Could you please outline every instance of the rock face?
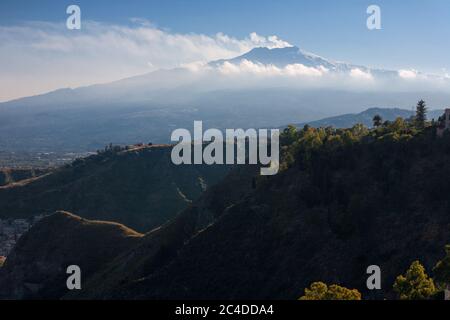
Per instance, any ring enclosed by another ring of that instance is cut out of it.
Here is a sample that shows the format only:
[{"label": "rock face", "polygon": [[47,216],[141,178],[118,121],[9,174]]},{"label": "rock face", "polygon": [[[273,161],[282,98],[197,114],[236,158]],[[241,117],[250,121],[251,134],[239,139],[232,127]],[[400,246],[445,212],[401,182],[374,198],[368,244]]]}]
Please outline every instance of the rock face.
[{"label": "rock face", "polygon": [[86,220],[66,212],[58,212],[43,219],[21,238],[3,266],[0,270],[0,297],[10,299],[52,299],[59,298],[67,292],[66,283],[67,275],[66,270],[69,265],[78,265],[81,269],[83,278],[88,277],[119,254],[128,249],[138,242],[142,235],[119,224]]}]

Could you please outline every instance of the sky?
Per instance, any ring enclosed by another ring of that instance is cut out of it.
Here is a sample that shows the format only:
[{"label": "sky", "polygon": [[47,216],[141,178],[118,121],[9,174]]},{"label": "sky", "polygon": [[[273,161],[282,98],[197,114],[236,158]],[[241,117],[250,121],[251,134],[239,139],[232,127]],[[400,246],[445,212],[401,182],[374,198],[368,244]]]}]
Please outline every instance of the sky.
[{"label": "sky", "polygon": [[[444,74],[450,71],[450,40],[450,0],[370,0],[312,0],[308,1],[294,0],[239,0],[216,1],[198,0],[187,1],[175,0],[86,0],[82,1],[50,0],[31,1],[21,0],[0,0],[0,101],[41,93],[63,87],[74,87],[111,81],[163,68],[170,68],[197,61],[204,61],[237,56],[257,46],[276,46],[280,43],[288,43],[330,59],[349,62],[356,64],[398,70],[418,70],[429,73]],[[66,7],[74,3],[81,8],[82,30],[67,30],[65,23],[67,18]],[[381,8],[381,30],[370,30],[366,27],[367,7],[373,3]]]}]

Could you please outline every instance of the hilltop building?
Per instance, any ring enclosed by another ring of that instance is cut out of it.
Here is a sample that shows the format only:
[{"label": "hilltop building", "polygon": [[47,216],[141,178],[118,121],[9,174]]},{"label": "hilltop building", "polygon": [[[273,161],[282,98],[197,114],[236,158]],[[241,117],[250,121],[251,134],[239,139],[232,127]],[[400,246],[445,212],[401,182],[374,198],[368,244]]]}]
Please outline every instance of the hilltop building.
[{"label": "hilltop building", "polygon": [[446,108],[445,111],[444,115],[439,118],[438,123],[437,132],[436,130],[437,136],[442,137],[445,131],[449,129],[450,129],[450,108]]}]

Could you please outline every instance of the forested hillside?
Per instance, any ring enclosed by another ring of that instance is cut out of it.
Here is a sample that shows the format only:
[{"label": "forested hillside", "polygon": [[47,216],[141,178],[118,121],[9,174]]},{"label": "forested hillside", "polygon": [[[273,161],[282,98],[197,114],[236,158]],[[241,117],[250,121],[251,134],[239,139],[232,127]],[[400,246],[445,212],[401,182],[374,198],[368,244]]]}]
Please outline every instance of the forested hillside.
[{"label": "forested hillside", "polygon": [[[281,172],[275,176],[259,176],[253,167],[240,167],[220,183],[213,187],[169,223],[139,238],[136,244],[99,268],[86,279],[84,289],[79,292],[60,292],[60,297],[69,298],[170,299],[228,299],[239,298],[262,299],[298,299],[313,282],[321,281],[359,290],[364,299],[399,297],[393,288],[397,277],[410,267],[434,275],[433,267],[445,255],[444,248],[450,241],[450,179],[450,135],[436,136],[436,125],[423,121],[407,122],[399,118],[391,122],[376,121],[375,129],[370,130],[360,124],[348,129],[314,128],[306,126],[300,130],[288,126],[281,136],[282,154]],[[31,239],[27,238],[19,244],[15,251],[15,259],[5,263],[6,270],[24,270],[26,265],[37,263],[23,249]],[[382,272],[382,290],[368,291],[366,285],[368,265],[379,265]],[[14,283],[8,275],[0,272],[0,281],[8,281],[10,287],[21,286],[21,282]],[[50,239],[38,244],[46,247],[59,245]],[[419,264],[411,264],[418,259],[426,269],[421,270]],[[58,263],[50,254],[48,263]],[[44,221],[37,227],[44,228]]]}]

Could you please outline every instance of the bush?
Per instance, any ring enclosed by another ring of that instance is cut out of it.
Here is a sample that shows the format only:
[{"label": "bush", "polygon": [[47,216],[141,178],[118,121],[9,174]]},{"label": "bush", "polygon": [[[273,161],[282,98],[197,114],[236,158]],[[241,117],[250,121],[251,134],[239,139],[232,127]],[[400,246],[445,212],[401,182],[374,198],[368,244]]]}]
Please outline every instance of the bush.
[{"label": "bush", "polygon": [[400,300],[425,300],[430,298],[436,291],[436,289],[433,280],[426,274],[425,269],[420,263],[419,261],[414,261],[410,267],[407,271],[405,275],[398,276],[394,284],[393,289],[398,293]]},{"label": "bush", "polygon": [[355,289],[348,289],[335,284],[328,286],[322,282],[315,282],[310,285],[310,288],[305,288],[305,294],[298,300],[361,300],[361,295],[359,291]]}]

